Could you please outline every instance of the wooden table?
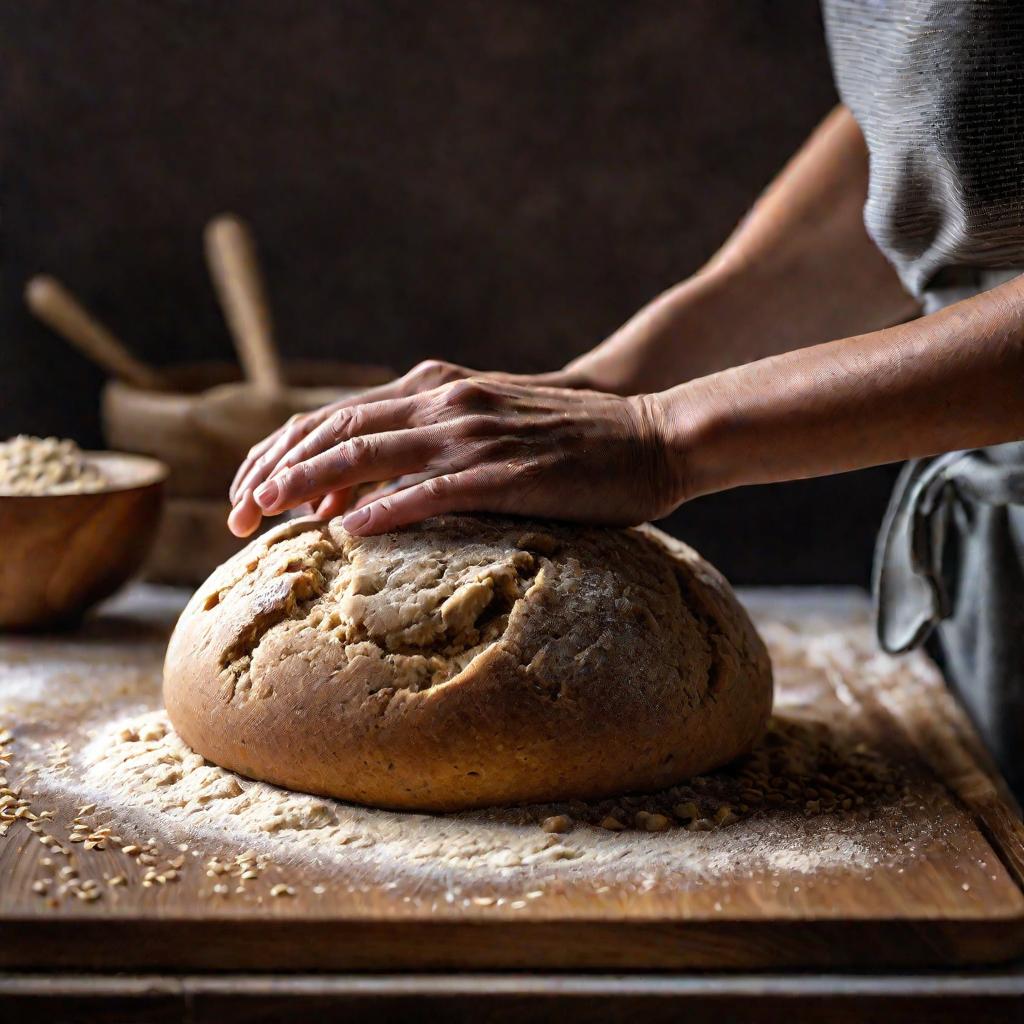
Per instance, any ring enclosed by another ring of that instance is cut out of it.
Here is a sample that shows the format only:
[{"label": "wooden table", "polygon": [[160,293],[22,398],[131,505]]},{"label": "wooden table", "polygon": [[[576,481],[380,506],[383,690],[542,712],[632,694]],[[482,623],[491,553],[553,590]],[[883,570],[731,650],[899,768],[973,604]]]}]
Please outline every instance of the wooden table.
[{"label": "wooden table", "polygon": [[[778,849],[745,852],[737,870],[707,858],[709,838],[677,830],[658,836],[601,836],[581,824],[563,842],[584,851],[582,866],[551,861],[499,872],[465,869],[425,874],[398,859],[393,875],[382,877],[380,863],[337,851],[273,856],[275,838],[269,836],[270,866],[236,898],[215,899],[204,865],[239,849],[246,836],[198,834],[173,815],[158,816],[130,806],[107,808],[127,840],[152,834],[164,858],[183,840],[191,846],[173,883],[141,887],[145,869],[114,844],[88,851],[67,842],[71,820],[92,794],[75,758],[110,722],[157,707],[161,648],[185,594],[164,588],[134,587],[110,604],[77,637],[0,639],[0,727],[10,729],[8,783],[55,816],[33,833],[21,817],[0,838],[0,964],[0,1016],[45,1001],[104,1002],[117,993],[131,1014],[220,1015],[230,995],[241,1019],[283,1019],[286,1005],[300,1017],[326,1004],[400,1016],[411,1000],[424,1000],[456,1016],[486,997],[496,1014],[540,1016],[573,1007],[597,1020],[621,1007],[658,1020],[683,1001],[690,1016],[744,1007],[743,1015],[806,1012],[832,996],[836,1007],[918,1006],[930,1015],[939,992],[944,1013],[963,999],[982,1000],[995,1018],[1015,1010],[1022,990],[1019,972],[999,966],[1024,954],[1024,830],[1014,807],[962,712],[923,656],[896,663],[873,652],[864,598],[851,592],[750,592],[744,595],[774,652],[779,688],[776,712],[790,724],[827,729],[898,767],[905,785],[860,817],[813,815],[790,824],[808,851],[820,857],[827,836],[843,838],[855,855],[802,862],[770,807],[730,827],[729,843],[783,841]],[[83,876],[95,876],[103,896],[94,900],[35,894],[31,885],[63,864],[40,839],[53,833]],[[606,842],[635,842],[639,867],[625,871],[590,853]],[[516,817],[462,816],[461,830],[536,828],[526,812]],[[673,971],[662,978],[550,975],[550,971]],[[779,976],[763,973],[780,968],[828,968],[831,975]],[[954,968],[979,964],[970,974],[906,974],[907,970]],[[495,977],[460,973],[498,968],[535,972]],[[293,892],[278,900],[267,895],[285,876]],[[695,842],[704,842],[702,859],[685,859]],[[129,876],[128,886],[105,885],[116,873]],[[537,899],[513,899],[533,887]]]},{"label": "wooden table", "polygon": [[984,1021],[988,1024],[1020,1024],[1024,994],[1024,972],[1000,970],[961,974],[867,975],[746,974],[598,975],[229,975],[71,976],[0,975],[0,1023],[36,1021],[187,1021],[196,1024],[306,1024],[310,1021],[372,1021],[378,1024],[426,1019],[459,1022],[621,1022],[711,1024],[812,1024],[866,1024]]}]

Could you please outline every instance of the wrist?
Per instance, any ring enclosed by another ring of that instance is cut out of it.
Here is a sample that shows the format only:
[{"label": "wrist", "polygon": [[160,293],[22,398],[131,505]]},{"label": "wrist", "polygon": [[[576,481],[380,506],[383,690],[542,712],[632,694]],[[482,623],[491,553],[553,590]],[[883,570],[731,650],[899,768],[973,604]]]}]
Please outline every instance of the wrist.
[{"label": "wrist", "polygon": [[659,443],[664,455],[666,474],[672,489],[671,499],[673,508],[698,496],[728,489],[745,483],[740,474],[742,464],[728,457],[729,439],[735,436],[732,407],[723,373],[701,378],[644,398],[656,411],[650,416],[659,427]]}]

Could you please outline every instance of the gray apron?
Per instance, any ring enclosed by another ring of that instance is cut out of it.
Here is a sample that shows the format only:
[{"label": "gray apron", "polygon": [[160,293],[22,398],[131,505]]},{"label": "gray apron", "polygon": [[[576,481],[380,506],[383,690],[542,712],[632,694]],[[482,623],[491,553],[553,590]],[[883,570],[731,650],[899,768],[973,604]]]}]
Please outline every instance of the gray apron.
[{"label": "gray apron", "polygon": [[[994,286],[1024,271],[1024,0],[822,0],[826,33],[838,90],[862,129],[870,155],[870,180],[863,217],[869,234],[894,267],[908,291],[921,299],[925,314]],[[914,461],[904,469],[888,511],[875,561],[879,639],[887,651],[902,652],[928,640],[1015,789],[1024,793],[1024,445],[1014,444]]]},{"label": "gray apron", "polygon": [[[948,678],[973,717],[1014,791],[1024,794],[1024,443],[1018,442],[978,450],[954,452],[910,462],[902,470],[887,512],[876,552],[874,580],[879,642],[890,653],[903,653],[931,639]],[[992,287],[1019,274],[1015,271],[978,271],[975,283],[925,293],[925,313]]]}]

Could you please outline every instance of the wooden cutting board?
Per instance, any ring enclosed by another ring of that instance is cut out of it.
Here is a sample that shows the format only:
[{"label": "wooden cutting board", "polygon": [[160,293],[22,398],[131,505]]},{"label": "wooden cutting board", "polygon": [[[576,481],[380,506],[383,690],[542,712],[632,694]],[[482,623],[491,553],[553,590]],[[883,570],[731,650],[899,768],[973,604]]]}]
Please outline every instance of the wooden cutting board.
[{"label": "wooden cutting board", "polygon": [[[649,969],[955,965],[1004,961],[1024,954],[1024,828],[967,720],[923,655],[895,661],[875,652],[864,598],[848,592],[754,592],[744,595],[772,651],[777,676],[776,725],[762,754],[780,774],[744,804],[742,764],[667,797],[622,802],[614,811],[630,827],[612,832],[594,821],[608,809],[577,805],[440,816],[391,814],[281,793],[190,760],[161,727],[159,684],[163,647],[185,592],[138,585],[109,605],[75,636],[0,638],[0,747],[6,760],[7,802],[0,815],[0,968],[231,970],[576,968]],[[693,796],[709,817],[725,793],[739,818],[688,830],[677,802]],[[633,815],[648,806],[667,811],[668,828],[649,833]],[[567,831],[549,834],[539,824],[556,812],[567,816]]]}]

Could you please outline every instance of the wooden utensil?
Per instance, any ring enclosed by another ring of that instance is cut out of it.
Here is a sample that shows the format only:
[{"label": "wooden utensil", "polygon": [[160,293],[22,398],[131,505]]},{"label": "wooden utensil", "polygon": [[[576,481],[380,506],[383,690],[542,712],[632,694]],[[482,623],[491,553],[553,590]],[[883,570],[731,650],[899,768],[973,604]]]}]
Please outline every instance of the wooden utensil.
[{"label": "wooden utensil", "polygon": [[224,214],[210,221],[203,234],[208,265],[246,377],[249,382],[264,391],[275,392],[283,391],[286,385],[283,371],[273,336],[272,318],[252,233],[245,221],[232,214]]},{"label": "wooden utensil", "polygon": [[163,384],[163,379],[157,371],[138,360],[115,335],[91,314],[64,285],[50,275],[36,275],[27,282],[24,294],[28,307],[37,318],[116,378],[144,389],[159,389]]}]

